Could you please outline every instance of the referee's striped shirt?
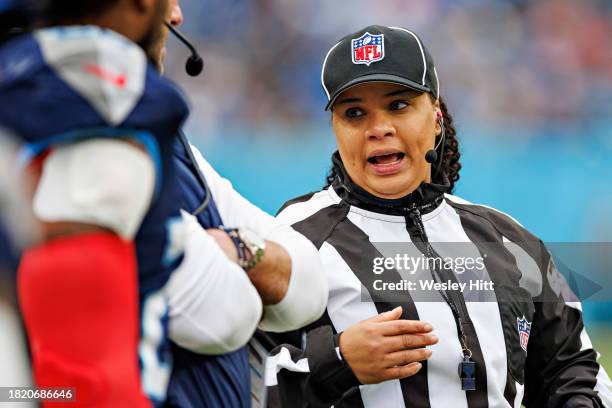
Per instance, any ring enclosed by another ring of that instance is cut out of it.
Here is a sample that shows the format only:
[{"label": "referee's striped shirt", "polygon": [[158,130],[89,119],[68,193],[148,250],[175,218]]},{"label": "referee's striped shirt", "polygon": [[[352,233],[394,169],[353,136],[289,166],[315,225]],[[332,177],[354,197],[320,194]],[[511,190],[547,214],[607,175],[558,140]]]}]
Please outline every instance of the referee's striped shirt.
[{"label": "referee's striped shirt", "polygon": [[[485,258],[485,277],[495,283],[493,302],[466,302],[472,324],[468,326],[468,341],[476,366],[476,391],[463,391],[458,373],[462,353],[451,308],[442,300],[431,302],[414,301],[409,293],[394,301],[362,302],[362,289],[372,298],[378,299],[372,288],[376,275],[372,273],[373,259],[382,256],[372,242],[414,242],[413,223],[409,217],[371,207],[354,196],[337,183],[323,190],[288,202],[278,216],[311,240],[319,250],[329,280],[330,294],[326,312],[321,319],[303,330],[279,336],[262,334],[276,346],[268,359],[266,378],[270,393],[270,405],[282,404],[287,407],[417,407],[430,408],[520,407],[521,403],[528,407],[612,407],[612,395],[609,377],[596,360],[597,355],[584,328],[580,303],[571,294],[542,243],[513,219],[491,208],[472,204],[455,196],[441,193],[433,206],[422,212],[421,218],[428,238],[433,244],[447,242],[462,243],[467,256],[490,255]],[[399,306],[403,306],[403,318],[421,320],[431,323],[440,342],[432,347],[433,355],[414,377],[361,386],[338,351],[338,334],[357,322]],[[518,321],[530,324],[527,353],[522,348]],[[500,243],[504,250],[493,251],[482,243]]]}]

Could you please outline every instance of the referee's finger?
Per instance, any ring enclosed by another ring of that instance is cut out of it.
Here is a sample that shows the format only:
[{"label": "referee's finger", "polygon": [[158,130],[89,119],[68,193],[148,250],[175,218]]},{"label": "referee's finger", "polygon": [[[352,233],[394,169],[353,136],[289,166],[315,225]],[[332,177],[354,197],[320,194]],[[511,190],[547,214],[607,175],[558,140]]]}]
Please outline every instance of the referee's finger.
[{"label": "referee's finger", "polygon": [[389,336],[384,339],[384,344],[386,349],[392,351],[430,346],[438,343],[439,339],[434,333],[417,333],[415,334],[402,334],[394,336]]},{"label": "referee's finger", "polygon": [[380,325],[381,333],[385,336],[392,336],[410,333],[427,333],[432,331],[433,327],[428,323],[422,321],[416,320],[397,320],[381,322],[379,323]]},{"label": "referee's finger", "polygon": [[401,306],[399,306],[394,309],[386,312],[381,313],[372,317],[368,319],[366,319],[366,321],[377,322],[383,322],[394,321],[400,318],[403,310]]},{"label": "referee's finger", "polygon": [[418,362],[415,362],[410,364],[402,366],[398,366],[386,369],[383,376],[383,381],[397,379],[405,378],[414,375],[422,368],[422,364]]},{"label": "referee's finger", "polygon": [[398,351],[385,355],[384,359],[384,363],[386,367],[404,366],[412,363],[426,360],[431,357],[432,351],[428,349],[422,348],[411,350],[404,350]]}]

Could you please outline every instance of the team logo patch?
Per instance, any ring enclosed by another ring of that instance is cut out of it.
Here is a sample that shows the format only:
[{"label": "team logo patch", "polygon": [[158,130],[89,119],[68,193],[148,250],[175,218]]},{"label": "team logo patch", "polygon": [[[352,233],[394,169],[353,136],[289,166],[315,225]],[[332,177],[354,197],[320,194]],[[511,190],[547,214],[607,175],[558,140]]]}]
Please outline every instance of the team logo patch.
[{"label": "team logo patch", "polygon": [[522,319],[517,317],[517,325],[519,336],[520,344],[522,349],[526,352],[530,333],[531,323],[527,321],[524,315]]},{"label": "team logo patch", "polygon": [[372,63],[383,60],[385,55],[384,50],[384,34],[374,35],[367,32],[360,37],[351,41],[352,57],[352,62],[355,64],[364,64],[368,66]]}]

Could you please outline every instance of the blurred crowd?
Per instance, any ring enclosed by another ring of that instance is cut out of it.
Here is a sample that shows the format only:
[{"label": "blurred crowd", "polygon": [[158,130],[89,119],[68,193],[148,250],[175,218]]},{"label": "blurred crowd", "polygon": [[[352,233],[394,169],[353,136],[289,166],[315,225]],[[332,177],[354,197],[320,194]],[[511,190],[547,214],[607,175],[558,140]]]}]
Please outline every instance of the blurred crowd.
[{"label": "blurred crowd", "polygon": [[388,0],[381,1],[355,0],[198,0],[182,2],[185,18],[184,30],[194,41],[204,57],[206,65],[204,76],[196,79],[187,78],[183,70],[185,50],[175,42],[171,44],[167,66],[169,75],[183,85],[195,109],[188,127],[192,134],[214,137],[228,128],[249,129],[257,133],[269,128],[288,129],[326,121],[328,116],[323,112],[324,98],[320,83],[320,67],[327,50],[341,37],[371,23],[406,27],[418,33],[433,54],[440,77],[442,92],[456,116],[464,123],[545,128],[555,124],[560,128],[569,127],[576,136],[585,136],[593,122],[610,121],[612,101],[612,3],[607,0]]}]

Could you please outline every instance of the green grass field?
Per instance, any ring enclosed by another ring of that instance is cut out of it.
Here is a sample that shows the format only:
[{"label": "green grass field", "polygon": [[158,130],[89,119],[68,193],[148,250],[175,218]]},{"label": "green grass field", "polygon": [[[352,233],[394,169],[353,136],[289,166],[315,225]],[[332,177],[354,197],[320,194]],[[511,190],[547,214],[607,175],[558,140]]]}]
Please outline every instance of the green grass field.
[{"label": "green grass field", "polygon": [[599,361],[606,369],[609,374],[612,373],[612,324],[589,324],[587,328],[595,349],[602,355]]}]

